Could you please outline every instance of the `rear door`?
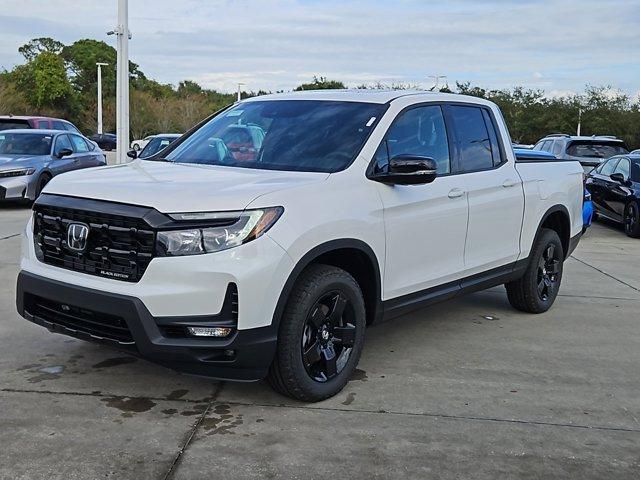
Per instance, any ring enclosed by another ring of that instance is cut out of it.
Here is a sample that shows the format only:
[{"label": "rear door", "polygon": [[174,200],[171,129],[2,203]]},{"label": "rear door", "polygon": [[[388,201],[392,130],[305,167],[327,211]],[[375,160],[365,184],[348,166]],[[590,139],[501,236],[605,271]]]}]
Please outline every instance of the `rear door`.
[{"label": "rear door", "polygon": [[[611,184],[608,193],[607,202],[615,215],[621,219],[623,218],[625,208],[629,197],[633,195],[632,190],[626,185],[610,179]],[[619,160],[613,173],[618,173],[624,176],[625,183],[630,180],[631,168],[630,159],[624,157]]]},{"label": "rear door", "polygon": [[82,137],[76,134],[68,134],[71,140],[74,147],[74,151],[78,162],[75,168],[84,168],[94,166],[96,166],[95,155],[92,153],[88,144]]},{"label": "rear door", "polygon": [[592,200],[600,213],[617,220],[617,214],[613,208],[612,203],[613,196],[612,191],[616,184],[609,176],[614,172],[620,158],[615,157],[608,160],[593,174],[592,186],[594,193],[592,196]]},{"label": "rear door", "polygon": [[447,107],[447,117],[452,126],[458,154],[458,165],[460,177],[464,180],[469,209],[469,217],[464,257],[466,277],[514,262],[518,258],[520,251],[520,236],[524,211],[524,196],[521,179],[516,171],[514,162],[507,159],[495,116],[490,108],[478,105],[452,104]]}]

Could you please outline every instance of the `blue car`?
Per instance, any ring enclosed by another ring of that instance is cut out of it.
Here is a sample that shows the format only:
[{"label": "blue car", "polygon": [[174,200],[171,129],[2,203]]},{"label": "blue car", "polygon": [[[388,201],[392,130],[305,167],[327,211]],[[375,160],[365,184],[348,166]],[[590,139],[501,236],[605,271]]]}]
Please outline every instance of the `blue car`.
[{"label": "blue car", "polygon": [[0,130],[0,200],[35,200],[49,180],[58,174],[73,170],[104,165],[106,161],[104,154],[97,145],[81,135],[72,132],[52,130],[26,129]]},{"label": "blue car", "polygon": [[[525,162],[528,160],[535,161],[554,161],[558,160],[556,156],[548,152],[541,150],[534,150],[519,148],[514,148],[514,152],[516,157],[516,161]],[[591,195],[585,187],[583,201],[583,234],[591,225],[594,211],[594,207],[592,202]]]}]

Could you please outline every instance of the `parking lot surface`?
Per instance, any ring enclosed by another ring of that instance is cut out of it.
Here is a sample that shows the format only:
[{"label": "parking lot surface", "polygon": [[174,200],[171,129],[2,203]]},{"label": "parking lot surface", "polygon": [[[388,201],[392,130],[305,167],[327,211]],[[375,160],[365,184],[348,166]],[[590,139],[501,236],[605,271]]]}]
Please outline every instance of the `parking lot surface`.
[{"label": "parking lot surface", "polygon": [[640,475],[640,241],[627,238],[617,226],[595,223],[566,265],[561,294],[550,312],[537,316],[515,312],[509,305],[502,287],[427,308],[369,329],[358,372],[338,397],[308,406],[277,395],[265,383],[237,384],[186,376],[110,349],[51,333],[20,318],[15,311],[15,287],[22,230],[30,211],[24,206],[2,206],[0,214],[0,478],[117,478],[121,479],[268,478],[325,478],[336,475],[345,478],[525,478],[638,479]]}]

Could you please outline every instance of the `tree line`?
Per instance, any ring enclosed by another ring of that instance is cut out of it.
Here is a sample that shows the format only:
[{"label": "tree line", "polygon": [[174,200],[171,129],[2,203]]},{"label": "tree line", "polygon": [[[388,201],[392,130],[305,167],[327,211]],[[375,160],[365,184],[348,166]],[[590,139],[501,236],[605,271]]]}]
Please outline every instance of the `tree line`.
[{"label": "tree line", "polygon": [[[86,133],[94,133],[97,122],[97,62],[108,63],[102,68],[104,124],[105,131],[115,131],[116,50],[101,40],[83,39],[68,45],[46,37],[33,39],[18,49],[25,62],[0,73],[0,114],[56,116],[68,119]],[[534,143],[548,133],[575,133],[580,115],[582,135],[614,135],[623,139],[631,149],[640,147],[640,101],[608,86],[587,86],[582,93],[556,97],[547,97],[544,90],[519,87],[507,89],[487,89],[458,81],[454,86],[442,86],[439,91],[477,96],[496,102],[502,110],[514,141],[521,143]],[[181,81],[177,86],[161,83],[147,77],[136,63],[130,61],[130,128],[132,136],[138,138],[157,132],[183,132],[212,113],[234,102],[236,95],[205,88],[190,80]],[[298,86],[295,90],[346,88],[343,82],[320,76]],[[408,89],[416,86],[401,83],[388,85],[378,83],[359,85],[355,88],[379,88]],[[246,97],[270,93],[265,91],[241,92]]]}]

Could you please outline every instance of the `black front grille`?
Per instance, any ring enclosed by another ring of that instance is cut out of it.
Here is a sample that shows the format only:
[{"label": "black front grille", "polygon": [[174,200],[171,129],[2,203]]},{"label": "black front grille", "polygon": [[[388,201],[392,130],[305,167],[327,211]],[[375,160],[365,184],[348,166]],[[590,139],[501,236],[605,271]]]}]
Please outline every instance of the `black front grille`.
[{"label": "black front grille", "polygon": [[32,294],[25,294],[24,303],[25,312],[45,322],[49,328],[62,330],[72,334],[84,334],[99,340],[109,340],[125,345],[135,344],[133,338],[126,322],[122,317],[95,311],[51,300]]},{"label": "black front grille", "polygon": [[[148,223],[142,218],[65,207],[38,202],[34,206],[34,240],[38,258],[45,263],[67,269],[124,281],[135,282],[139,281],[155,254],[155,233]],[[68,226],[73,223],[80,223],[89,227],[86,248],[81,252],[76,252],[68,247],[67,238]]]}]

